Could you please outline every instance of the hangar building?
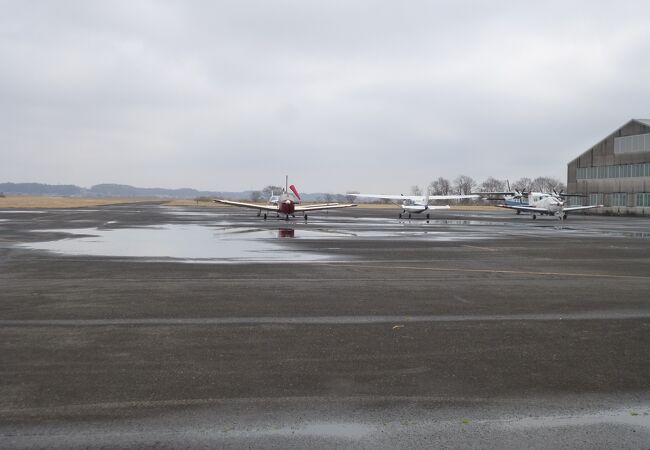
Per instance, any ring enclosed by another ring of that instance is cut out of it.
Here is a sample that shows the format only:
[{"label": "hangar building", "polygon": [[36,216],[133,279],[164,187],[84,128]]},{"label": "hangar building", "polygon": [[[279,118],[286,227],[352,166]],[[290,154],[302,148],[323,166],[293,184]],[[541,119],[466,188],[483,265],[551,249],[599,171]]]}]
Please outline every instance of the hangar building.
[{"label": "hangar building", "polygon": [[632,119],[568,164],[567,192],[587,195],[585,198],[571,197],[571,205],[603,204],[605,208],[593,210],[596,212],[620,214],[650,214],[650,119]]}]

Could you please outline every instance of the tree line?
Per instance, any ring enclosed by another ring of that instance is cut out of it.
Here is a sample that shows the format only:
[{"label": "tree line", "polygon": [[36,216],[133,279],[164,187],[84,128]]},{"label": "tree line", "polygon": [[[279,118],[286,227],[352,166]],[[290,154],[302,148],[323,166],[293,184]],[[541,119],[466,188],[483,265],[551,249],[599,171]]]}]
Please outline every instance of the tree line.
[{"label": "tree line", "polygon": [[[538,177],[534,179],[524,177],[516,180],[510,183],[506,180],[490,177],[479,183],[471,177],[466,175],[460,175],[452,182],[444,177],[440,177],[428,184],[428,190],[431,195],[455,195],[453,194],[466,195],[475,192],[503,192],[511,190],[522,191],[551,192],[555,190],[558,192],[566,190],[564,183],[558,179],[551,177]],[[412,187],[411,191],[416,195],[423,195],[421,188],[417,185]]]},{"label": "tree line", "polygon": [[[452,180],[440,176],[423,189],[418,184],[411,187],[409,194],[414,195],[425,195],[427,191],[431,195],[466,195],[476,192],[503,192],[511,190],[522,191],[550,192],[555,191],[559,192],[567,190],[565,184],[558,179],[551,177],[538,177],[533,179],[526,177],[519,178],[511,183],[504,179],[498,179],[494,177],[489,177],[480,183],[470,176],[460,175]],[[254,202],[268,201],[272,194],[279,195],[283,192],[283,187],[270,185],[263,189],[251,192],[250,199]],[[349,191],[344,194],[331,194],[327,193],[321,194],[317,201],[332,202],[357,202],[362,199],[349,195],[360,193],[355,191]],[[381,192],[381,194],[388,194],[388,192]]]}]

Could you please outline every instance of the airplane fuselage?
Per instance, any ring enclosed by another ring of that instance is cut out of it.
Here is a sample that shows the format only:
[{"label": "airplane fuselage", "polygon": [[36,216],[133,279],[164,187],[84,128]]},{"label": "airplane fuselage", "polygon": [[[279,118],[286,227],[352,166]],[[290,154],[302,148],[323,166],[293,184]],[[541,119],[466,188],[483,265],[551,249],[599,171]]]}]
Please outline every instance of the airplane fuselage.
[{"label": "airplane fuselage", "polygon": [[402,205],[402,209],[406,212],[413,213],[421,213],[425,211],[429,208],[428,205],[419,204],[411,203],[404,202]]},{"label": "airplane fuselage", "polygon": [[279,213],[286,215],[293,215],[295,212],[295,202],[290,199],[285,199],[278,202],[278,209]]},{"label": "airplane fuselage", "polygon": [[548,211],[540,214],[550,215],[553,216],[561,211],[565,203],[560,199],[552,195],[546,194],[531,194],[529,197],[529,206],[533,207],[547,210]]}]

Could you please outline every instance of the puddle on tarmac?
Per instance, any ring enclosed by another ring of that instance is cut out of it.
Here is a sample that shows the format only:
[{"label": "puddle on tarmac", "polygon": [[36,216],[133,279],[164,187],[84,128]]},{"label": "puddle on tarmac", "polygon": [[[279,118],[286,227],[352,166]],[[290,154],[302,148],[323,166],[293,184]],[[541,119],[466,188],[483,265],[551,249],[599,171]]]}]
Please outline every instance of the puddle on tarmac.
[{"label": "puddle on tarmac", "polygon": [[291,262],[320,261],[329,259],[328,255],[291,248],[281,244],[279,237],[289,236],[294,230],[227,229],[227,230],[196,225],[165,225],[154,227],[106,229],[90,228],[55,230],[39,230],[34,232],[63,233],[63,239],[19,244],[18,247],[71,255],[81,255],[144,258],[148,260],[179,260],[183,262],[201,263],[252,262]]}]

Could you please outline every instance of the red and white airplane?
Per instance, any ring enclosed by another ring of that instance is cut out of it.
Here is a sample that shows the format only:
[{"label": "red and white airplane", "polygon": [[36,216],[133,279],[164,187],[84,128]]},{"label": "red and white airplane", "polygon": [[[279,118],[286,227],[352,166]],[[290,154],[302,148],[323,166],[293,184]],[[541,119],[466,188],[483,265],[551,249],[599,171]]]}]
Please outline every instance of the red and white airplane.
[{"label": "red and white airplane", "polygon": [[214,202],[240,207],[258,210],[258,217],[263,216],[266,221],[268,212],[276,213],[278,217],[282,214],[285,215],[285,219],[289,221],[289,215],[295,218],[296,213],[303,214],[305,220],[308,220],[308,213],[315,211],[354,207],[358,205],[354,204],[349,204],[331,203],[300,206],[301,198],[296,188],[293,184],[289,187],[288,182],[288,177],[285,178],[285,189],[281,195],[272,197],[272,201],[267,205],[263,205],[218,199],[213,199]]}]

